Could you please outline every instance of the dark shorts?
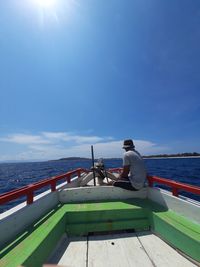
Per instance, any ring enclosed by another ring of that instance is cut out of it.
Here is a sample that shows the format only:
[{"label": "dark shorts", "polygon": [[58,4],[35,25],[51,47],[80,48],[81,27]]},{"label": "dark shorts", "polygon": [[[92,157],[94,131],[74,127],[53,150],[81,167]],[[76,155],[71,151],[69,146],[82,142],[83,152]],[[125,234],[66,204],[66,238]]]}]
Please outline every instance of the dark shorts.
[{"label": "dark shorts", "polygon": [[124,178],[120,180],[114,182],[113,185],[113,186],[122,188],[128,190],[134,191],[138,191],[137,189],[133,187],[128,177],[126,178]]}]

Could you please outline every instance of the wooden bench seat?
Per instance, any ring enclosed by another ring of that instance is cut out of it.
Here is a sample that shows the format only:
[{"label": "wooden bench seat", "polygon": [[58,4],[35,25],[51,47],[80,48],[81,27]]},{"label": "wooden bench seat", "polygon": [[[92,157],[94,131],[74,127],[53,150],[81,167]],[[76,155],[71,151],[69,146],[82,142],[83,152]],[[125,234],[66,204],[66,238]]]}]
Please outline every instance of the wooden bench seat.
[{"label": "wooden bench seat", "polygon": [[[79,236],[86,235],[92,232],[106,231],[121,230],[126,230],[130,229],[137,230],[146,230],[150,228],[149,220],[148,215],[145,209],[133,201],[135,200],[126,200],[124,201],[106,201],[96,202],[81,204],[66,204],[68,207],[68,211],[66,214],[66,231],[69,236]],[[143,201],[142,199],[138,201]]]},{"label": "wooden bench seat", "polygon": [[150,213],[151,227],[156,233],[173,246],[186,254],[195,260],[200,262],[200,224],[193,222],[182,216],[170,210],[166,211],[153,211]]},{"label": "wooden bench seat", "polygon": [[[28,227],[26,231],[17,236],[14,241],[2,249],[0,253],[1,257],[0,262],[0,266],[13,267],[21,265],[34,267],[41,266],[56,245],[62,235],[66,232],[70,235],[85,235],[92,231],[109,231],[123,229],[135,229],[133,228],[143,229],[149,226],[148,218],[144,211],[141,207],[135,206],[132,201],[123,202],[109,201],[100,202],[73,204],[68,204],[60,205],[50,212],[35,224]],[[136,223],[134,220],[135,217]]]},{"label": "wooden bench seat", "polygon": [[200,225],[190,221],[187,219],[150,201],[143,199],[128,199],[130,200],[112,201],[100,201],[84,203],[79,203],[59,205],[36,223],[32,225],[23,233],[7,246],[1,250],[0,266],[13,267],[21,265],[39,267],[43,264],[61,237],[65,232],[70,236],[81,236],[93,232],[120,230],[132,229],[139,230],[146,230],[150,227],[155,232],[168,242],[184,252],[195,260],[200,261]]},{"label": "wooden bench seat", "polygon": [[42,266],[44,261],[52,250],[61,237],[65,230],[65,210],[59,206],[50,212],[39,221],[35,224],[28,227],[26,231],[17,236],[15,240],[0,251],[0,267],[14,267],[22,265],[27,266]]}]

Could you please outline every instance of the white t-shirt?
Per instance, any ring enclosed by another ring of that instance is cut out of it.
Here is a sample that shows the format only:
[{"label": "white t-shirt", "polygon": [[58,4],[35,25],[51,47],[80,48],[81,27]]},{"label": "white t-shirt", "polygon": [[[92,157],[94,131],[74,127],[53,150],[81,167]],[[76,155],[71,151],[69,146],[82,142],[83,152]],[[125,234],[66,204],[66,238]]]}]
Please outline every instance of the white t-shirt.
[{"label": "white t-shirt", "polygon": [[145,167],[144,162],[141,156],[137,151],[133,149],[134,150],[130,150],[124,153],[123,164],[123,166],[130,166],[130,169],[129,178],[132,185],[134,187],[137,189],[141,189],[144,185],[145,179],[146,181],[146,171]]}]

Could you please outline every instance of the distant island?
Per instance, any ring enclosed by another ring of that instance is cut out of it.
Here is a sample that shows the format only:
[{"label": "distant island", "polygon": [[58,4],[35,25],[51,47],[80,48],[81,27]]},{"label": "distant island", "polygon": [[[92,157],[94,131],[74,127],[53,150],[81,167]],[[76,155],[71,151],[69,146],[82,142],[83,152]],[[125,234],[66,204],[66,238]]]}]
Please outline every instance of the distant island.
[{"label": "distant island", "polygon": [[[145,156],[145,155],[141,156],[144,158],[170,158],[193,157],[200,157],[200,153],[194,152],[188,153],[190,152],[184,152],[186,153],[169,154],[163,154],[149,155]],[[49,161],[91,161],[91,158],[79,157],[65,157],[67,158],[63,158],[52,160]],[[105,160],[118,160],[123,158],[119,158],[115,157],[117,158],[102,158]],[[96,158],[95,161],[97,160]]]},{"label": "distant island", "polygon": [[[62,158],[53,160],[49,160],[49,162],[65,161],[92,161],[92,160],[91,158],[79,157],[65,157],[67,158]],[[122,158],[117,158],[119,157],[113,158],[114,157],[110,158],[101,158],[104,160],[122,160]],[[100,158],[95,158],[95,163],[98,159]]]},{"label": "distant island", "polygon": [[87,161],[92,160],[90,158],[78,157],[68,157],[66,158],[62,158],[54,160],[49,160],[52,161],[84,161],[89,160]]},{"label": "distant island", "polygon": [[[189,152],[184,153],[170,154],[165,154],[147,155],[143,155],[141,156],[145,159],[162,158],[181,158],[192,157],[190,158],[200,157],[200,153],[194,152]],[[91,158],[81,157],[67,157],[65,158],[55,159],[51,160],[47,160],[47,162],[51,162],[66,161],[90,161],[91,163]],[[29,160],[8,160],[6,161],[0,161],[0,164],[5,163],[26,163],[41,162],[41,160],[27,161]],[[117,157],[115,158],[111,157],[113,158],[103,158],[103,160],[122,160],[122,156],[121,158]],[[99,158],[95,158],[95,161],[99,160],[97,159]]]},{"label": "distant island", "polygon": [[165,154],[153,155],[143,156],[143,158],[174,158],[172,157],[176,158],[175,157],[179,158],[184,157],[200,157],[200,153],[195,152],[189,153],[188,152],[184,153],[170,154]]},{"label": "distant island", "polygon": [[[51,161],[89,161],[93,160],[91,158],[79,157],[65,157],[67,158],[63,158],[52,160],[48,160]],[[103,158],[103,160],[108,160],[106,159],[111,160],[120,160],[123,158],[119,158],[115,157],[117,158]],[[99,159],[97,158],[95,158],[95,161]]]}]

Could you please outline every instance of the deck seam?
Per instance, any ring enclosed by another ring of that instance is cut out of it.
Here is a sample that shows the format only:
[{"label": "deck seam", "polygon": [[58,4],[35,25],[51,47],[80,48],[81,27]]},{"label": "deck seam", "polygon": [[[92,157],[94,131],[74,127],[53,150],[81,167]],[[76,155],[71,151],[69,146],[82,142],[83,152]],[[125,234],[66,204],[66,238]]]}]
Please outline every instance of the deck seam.
[{"label": "deck seam", "polygon": [[154,267],[158,267],[157,266],[151,258],[147,251],[143,245],[140,239],[137,234],[136,232],[136,236],[138,240],[144,251],[148,257]]},{"label": "deck seam", "polygon": [[86,267],[90,266],[89,265],[89,235],[87,235],[87,243],[86,256]]}]

